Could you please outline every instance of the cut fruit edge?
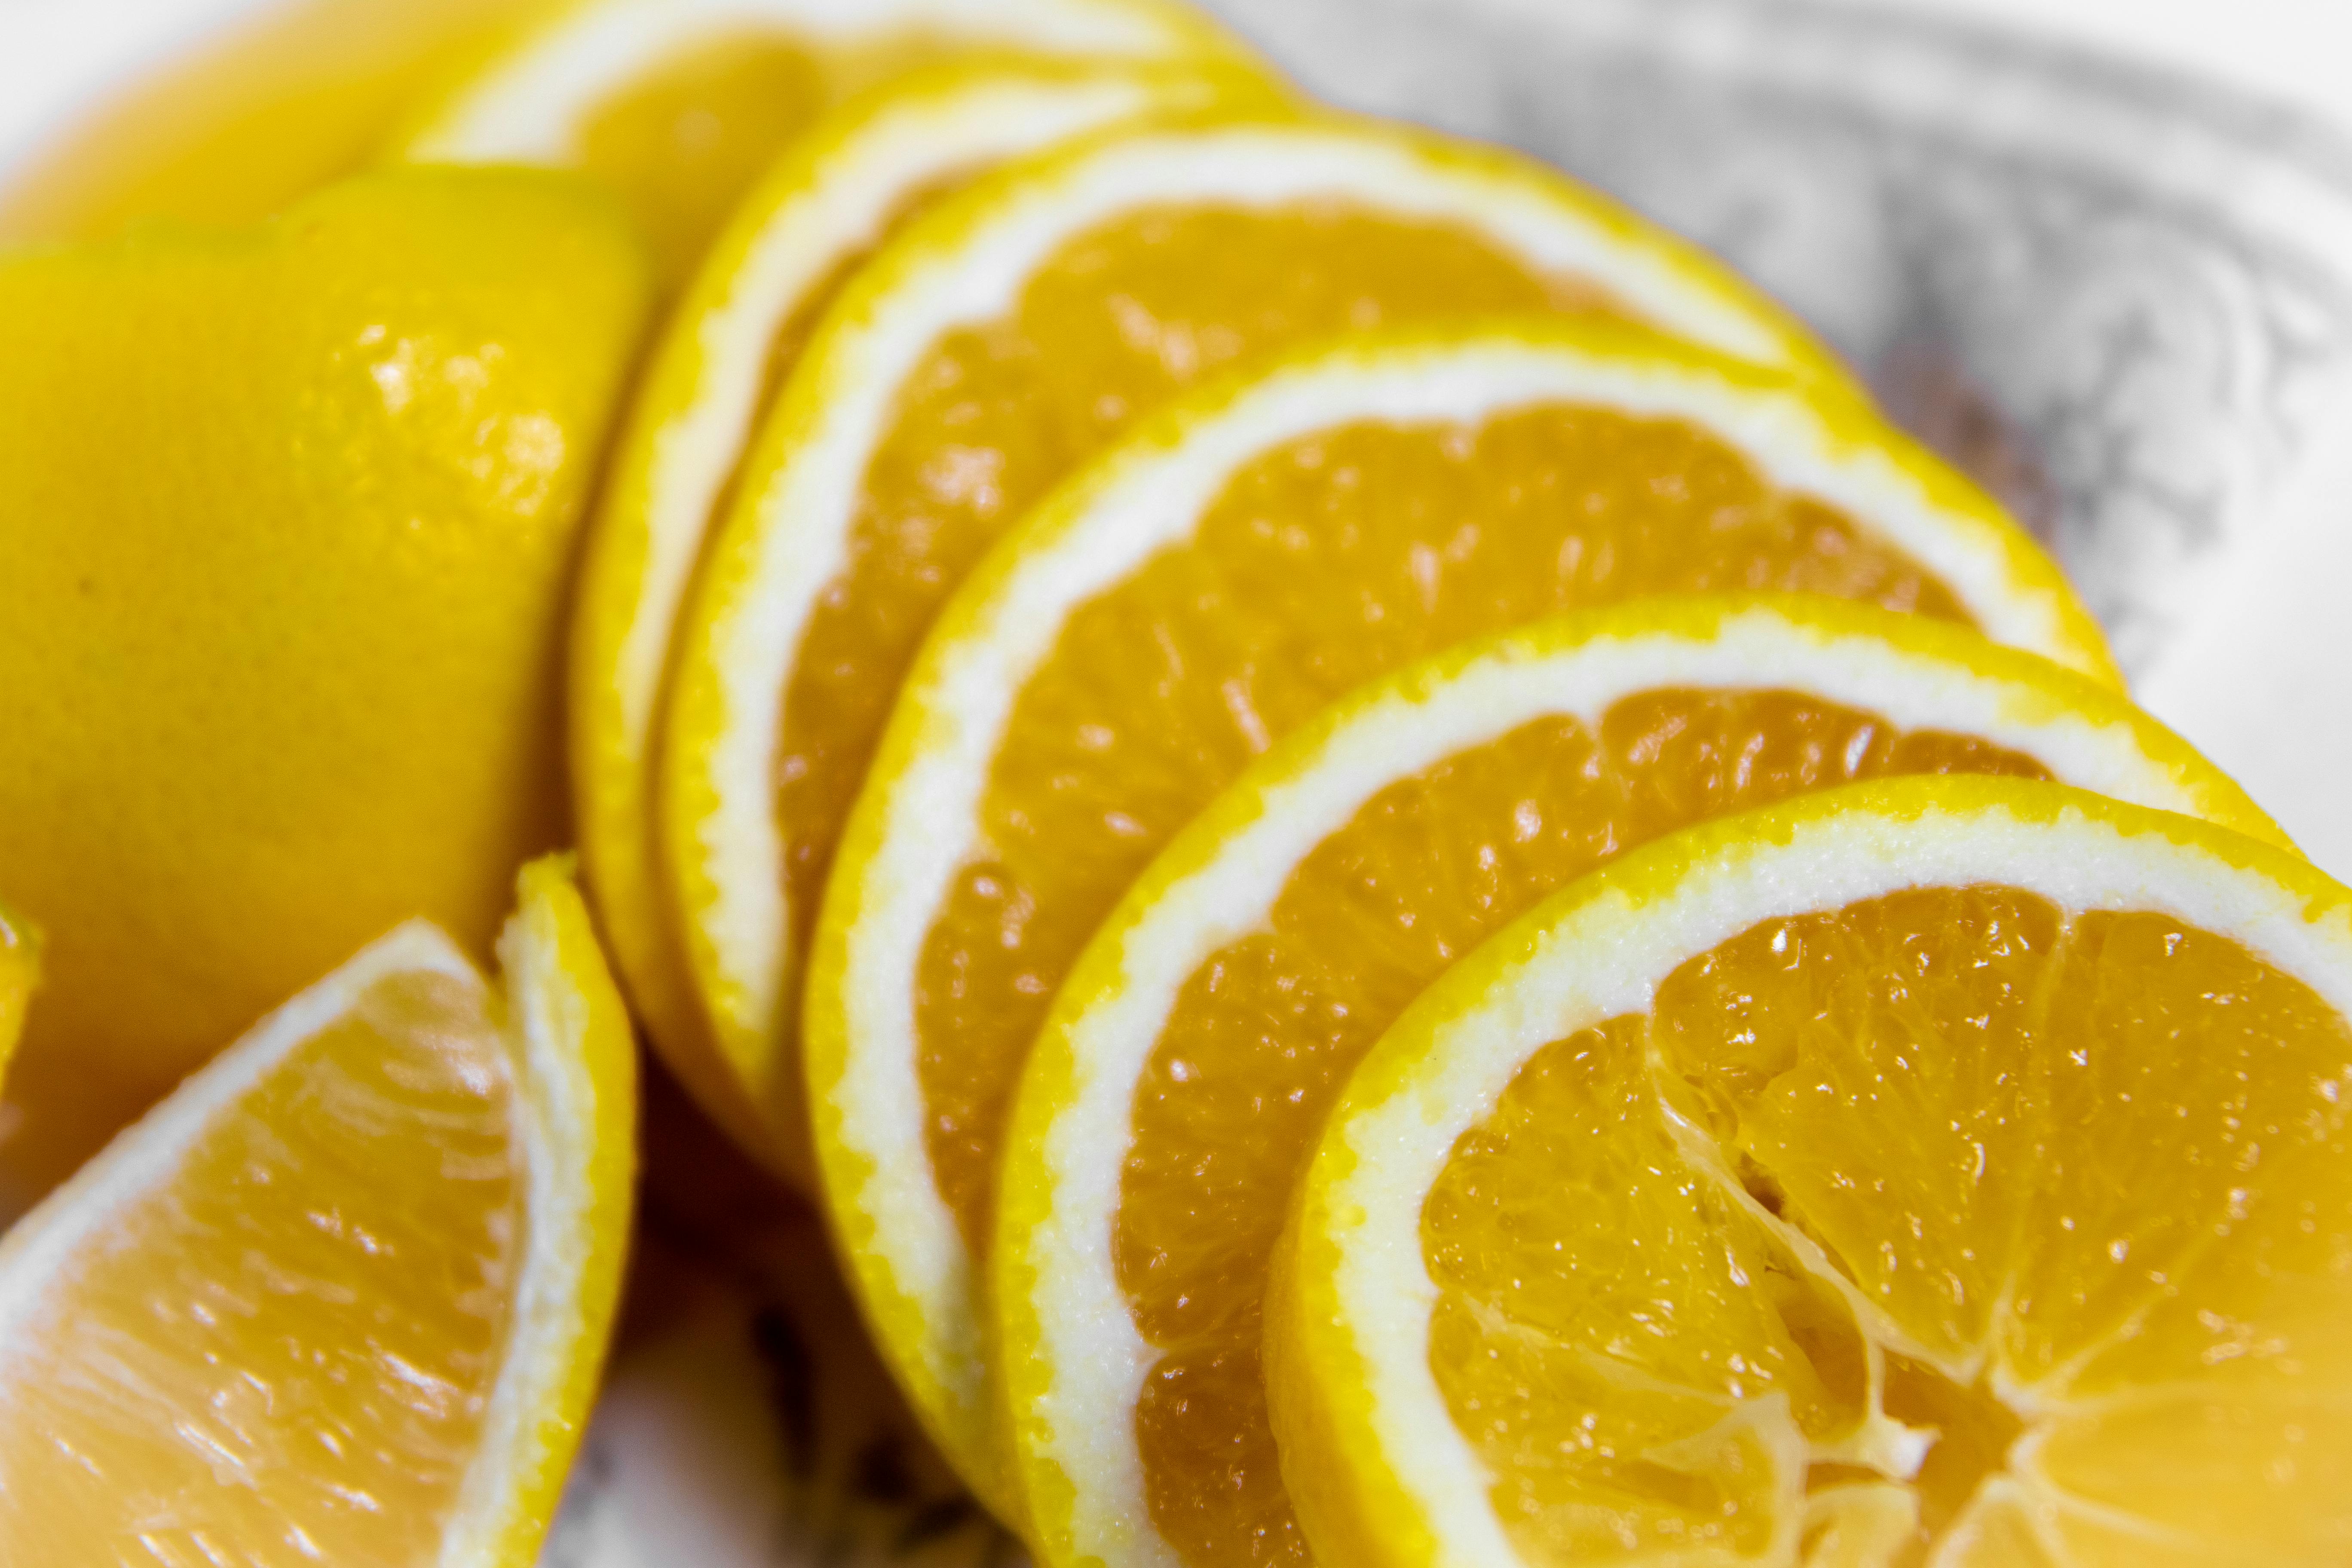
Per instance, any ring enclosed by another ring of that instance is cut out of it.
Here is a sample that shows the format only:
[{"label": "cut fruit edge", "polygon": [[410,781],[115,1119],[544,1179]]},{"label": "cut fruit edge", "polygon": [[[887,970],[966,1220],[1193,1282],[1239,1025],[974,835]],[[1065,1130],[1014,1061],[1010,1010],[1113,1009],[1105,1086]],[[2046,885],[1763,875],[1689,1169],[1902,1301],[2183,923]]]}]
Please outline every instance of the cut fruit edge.
[{"label": "cut fruit edge", "polygon": [[887,1354],[931,1420],[961,1436],[948,1450],[977,1467],[994,1446],[972,1258],[929,1172],[916,1057],[913,987],[920,945],[972,845],[988,771],[1017,694],[1076,608],[1192,531],[1207,505],[1247,460],[1283,440],[1352,420],[1468,421],[1533,403],[1580,403],[1690,418],[1747,453],[1774,483],[1837,503],[1944,575],[1973,614],[2035,650],[2119,687],[2095,626],[2044,554],[1985,497],[1847,394],[1742,366],[1625,327],[1542,321],[1452,332],[1396,331],[1322,346],[1173,404],[1058,488],[992,549],[940,614],[906,681],[838,849],[809,962],[803,1043],[825,1201]]},{"label": "cut fruit edge", "polygon": [[39,929],[0,905],[0,1086],[5,1086],[5,1075],[24,1027],[29,1002],[40,980],[43,941]]},{"label": "cut fruit edge", "polygon": [[2162,726],[2090,679],[1946,624],[1826,597],[1694,595],[1646,600],[1560,617],[1452,649],[1343,699],[1256,761],[1163,850],[1105,921],[1059,990],[1031,1054],[1005,1140],[990,1283],[1006,1429],[1028,1516],[1047,1562],[1176,1560],[1150,1531],[1133,1413],[1162,1349],[1143,1338],[1113,1265],[1113,1239],[1135,1096],[1183,986],[1219,950],[1264,925],[1300,861],[1385,788],[1540,718],[1566,715],[1594,728],[1612,703],[1659,687],[1737,691],[1788,690],[1868,711],[1901,727],[1966,733],[2037,759],[2065,783],[2154,808],[2193,815],[2291,851],[2283,834],[2236,785]]},{"label": "cut fruit edge", "polygon": [[941,333],[1010,310],[1029,276],[1067,239],[1103,220],[1155,202],[1282,203],[1339,192],[1379,210],[1465,225],[1513,249],[1549,274],[1585,276],[1666,327],[1841,386],[1851,384],[1842,368],[1794,320],[1704,255],[1538,163],[1430,134],[1324,114],[1297,114],[1112,136],[1005,168],[924,212],[858,273],[831,309],[755,438],[740,490],[713,535],[677,627],[656,763],[658,875],[677,904],[683,955],[703,1008],[720,1037],[762,1052],[788,1047],[796,1022],[791,1000],[798,983],[772,788],[786,695],[803,631],[846,557],[859,486],[905,380]]},{"label": "cut fruit edge", "polygon": [[1067,58],[1149,58],[1192,55],[1246,58],[1241,46],[1202,14],[1179,0],[877,0],[848,7],[827,0],[577,0],[543,8],[478,54],[471,69],[427,98],[388,142],[387,157],[410,162],[513,163],[562,166],[578,162],[580,129],[598,106],[627,89],[644,71],[700,47],[777,33],[823,47],[849,48],[895,38],[933,36]]},{"label": "cut fruit edge", "polygon": [[1829,910],[1918,888],[2003,884],[2045,898],[2070,913],[2156,911],[2238,942],[2352,1016],[2352,893],[2288,851],[2202,822],[2054,784],[1965,775],[1905,778],[1845,786],[1674,833],[1574,883],[1471,952],[1415,1000],[1354,1072],[1299,1186],[1276,1262],[1266,1315],[1267,1380],[1286,1479],[1306,1530],[1338,1560],[1373,1564],[1521,1561],[1490,1500],[1491,1476],[1454,1422],[1430,1363],[1429,1328],[1437,1293],[1422,1257],[1423,1203],[1463,1134],[1486,1119],[1528,1059],[1549,1043],[1611,1018],[1649,1008],[1656,984],[1681,964],[1771,919]]},{"label": "cut fruit edge", "polygon": [[[586,1422],[616,1309],[634,1195],[636,1065],[629,1024],[564,857],[550,857],[522,869],[520,907],[499,941],[507,984],[499,1029],[512,1065],[531,1236],[499,1373],[481,1421],[481,1446],[461,1485],[440,1554],[444,1563],[528,1568],[536,1556]],[[167,1181],[205,1133],[299,1047],[341,1020],[374,984],[404,973],[439,974],[480,988],[482,974],[437,927],[414,921],[394,931],[273,1013],[123,1132],[0,1238],[0,1383],[25,1322],[84,1247],[100,1243],[117,1215]]]},{"label": "cut fruit edge", "polygon": [[616,966],[652,1039],[703,1106],[737,1142],[804,1191],[814,1176],[796,1074],[774,1085],[781,1102],[755,1090],[766,1040],[747,1041],[703,1015],[675,933],[678,916],[653,860],[652,744],[676,623],[715,513],[755,426],[777,334],[925,191],[961,170],[1014,157],[1125,121],[1197,110],[1227,99],[1266,99],[1276,90],[1255,73],[1216,62],[1108,64],[989,55],[918,70],[858,95],[792,145],[723,230],[665,329],[616,448],[586,548],[569,647],[570,746],[584,875]]}]

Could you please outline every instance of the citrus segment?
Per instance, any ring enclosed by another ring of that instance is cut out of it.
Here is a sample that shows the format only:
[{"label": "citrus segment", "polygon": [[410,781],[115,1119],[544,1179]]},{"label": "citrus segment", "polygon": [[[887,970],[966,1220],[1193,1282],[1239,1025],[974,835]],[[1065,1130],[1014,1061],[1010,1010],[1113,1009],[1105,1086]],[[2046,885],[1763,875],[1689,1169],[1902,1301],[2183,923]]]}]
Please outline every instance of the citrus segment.
[{"label": "citrus segment", "polygon": [[982,1361],[966,1344],[972,1297],[960,1279],[983,1241],[1001,1124],[1032,1033],[1081,945],[1152,853],[1247,762],[1341,691],[1454,642],[1556,611],[1660,591],[1753,586],[1843,591],[1902,609],[1936,608],[2096,671],[2108,669],[2095,631],[2050,564],[1984,500],[1852,402],[1615,328],[1537,324],[1356,343],[1322,351],[1168,413],[1041,504],[960,593],[910,675],[834,870],[812,961],[804,1022],[821,1155],[837,1225],[866,1248],[871,1300],[911,1290],[923,1304],[905,1323],[915,1385],[977,1391]]},{"label": "citrus segment", "polygon": [[1326,1554],[1365,1563],[1722,1561],[1795,1563],[1831,1521],[1874,1534],[1874,1563],[1959,1565],[2323,1561],[2352,1536],[2340,1483],[2352,1368],[2335,1329],[2352,1304],[2352,1129],[2340,1101],[2352,1064],[2352,897],[2290,855],[2213,827],[2050,785],[1976,779],[1868,784],[1684,832],[1580,882],[1440,978],[1365,1059],[1323,1133],[1281,1254],[1266,1332],[1276,1426],[1307,1530]]},{"label": "citrus segment", "polygon": [[735,1040],[731,1070],[698,1011],[667,921],[667,908],[651,858],[649,745],[677,610],[715,513],[742,461],[747,437],[840,285],[885,237],[935,198],[993,163],[1143,116],[1196,111],[1222,99],[1271,94],[1255,76],[1205,65],[1128,66],[986,57],[911,73],[853,99],[818,121],[746,197],[673,313],[616,449],[583,564],[571,655],[572,781],[586,873],[624,978],[655,1039],[706,1106],[749,1148],[788,1168],[806,1155],[794,1083],[770,1084],[770,1067]]},{"label": "citrus segment", "polygon": [[630,1199],[634,1092],[628,1026],[565,873],[545,866],[525,873],[522,908],[505,938],[508,993],[497,995],[446,937],[422,923],[403,928],[284,1007],[170,1098],[11,1231],[0,1252],[0,1541],[15,1559],[529,1563],[535,1554],[584,1419],[615,1298]]},{"label": "citrus segment", "polygon": [[1447,655],[1350,698],[1255,765],[1153,862],[1087,947],[1038,1036],[1003,1151],[994,1269],[1004,1379],[1037,1537],[1052,1562],[1273,1563],[1305,1560],[1266,1421],[1258,1348],[1263,1281],[1297,1170],[1347,1073],[1413,995],[1458,955],[1550,891],[1637,845],[1691,823],[1859,778],[1954,772],[2062,779],[2275,836],[2234,787],[2105,688],[1928,622],[1816,600],[1655,600],[1570,618]]},{"label": "citrus segment", "polygon": [[47,982],[17,1063],[0,1168],[0,1212],[16,1213],[262,1013],[400,920],[422,913],[487,955],[522,861],[553,845],[564,819],[559,661],[579,523],[649,302],[642,254],[611,204],[570,177],[527,171],[404,170],[341,184],[250,231],[144,230],[115,244],[26,251],[0,263],[0,872],[8,898],[48,933]]},{"label": "citrus segment", "polygon": [[679,629],[660,764],[663,876],[677,889],[696,990],[730,1056],[768,1068],[750,1086],[790,1080],[802,957],[840,830],[902,679],[932,616],[981,552],[1054,482],[1165,396],[1243,357],[1348,327],[1494,310],[1624,312],[1757,360],[1835,375],[1825,355],[1792,322],[1696,255],[1548,171],[1512,158],[1390,128],[1289,118],[1160,128],[1109,138],[1005,170],[923,215],[846,289],[765,423]]},{"label": "citrus segment", "polygon": [[653,241],[665,278],[682,282],[732,210],[778,153],[816,123],[826,110],[864,88],[979,47],[1069,58],[1147,59],[1238,52],[1202,16],[1165,0],[997,0],[983,8],[954,0],[881,0],[851,7],[812,0],[574,0],[529,26],[418,112],[394,144],[395,156],[423,162],[520,163],[584,170],[617,191]]}]

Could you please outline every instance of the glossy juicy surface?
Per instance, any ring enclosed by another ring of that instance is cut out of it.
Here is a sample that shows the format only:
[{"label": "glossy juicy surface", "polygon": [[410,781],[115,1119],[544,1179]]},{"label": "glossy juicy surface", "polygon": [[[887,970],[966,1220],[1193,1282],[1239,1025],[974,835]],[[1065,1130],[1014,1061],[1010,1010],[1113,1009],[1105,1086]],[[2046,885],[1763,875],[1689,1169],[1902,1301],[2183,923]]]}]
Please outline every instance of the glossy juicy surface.
[{"label": "glossy juicy surface", "polygon": [[1816,501],[1776,490],[1740,455],[1688,424],[1562,405],[1508,412],[1473,428],[1365,425],[1343,427],[1275,449],[1247,466],[1207,511],[1194,536],[1072,615],[1047,659],[1020,691],[982,805],[988,855],[964,866],[922,949],[916,1014],[933,1173],[976,1248],[981,1245],[1000,1129],[1024,1055],[1049,999],[1087,937],[1150,857],[1253,757],[1341,692],[1443,647],[1553,612],[1663,591],[1748,588],[1806,589],[1959,619],[1949,591],[1852,521]]},{"label": "glossy juicy surface", "polygon": [[953,53],[953,41],[908,34],[842,48],[781,32],[744,32],[702,40],[654,62],[624,89],[594,108],[580,131],[580,165],[621,195],[653,245],[663,277],[682,282],[737,205],[782,151],[809,129],[825,110],[856,89]]},{"label": "glossy juicy surface", "polygon": [[907,667],[934,613],[986,546],[1055,482],[1170,394],[1240,358],[1345,328],[1467,312],[1592,306],[1588,288],[1539,278],[1485,237],[1457,227],[1410,222],[1344,205],[1276,209],[1181,207],[1135,213],[1073,240],[1039,269],[1006,317],[945,335],[908,381],[864,479],[844,570],[815,608],[785,694],[778,802],[796,949],[804,944],[834,847]]},{"label": "glossy juicy surface", "polygon": [[508,1333],[527,1231],[510,1070],[478,984],[427,973],[381,980],[338,1022],[292,1051],[199,1139],[172,1178],[113,1215],[102,1247],[87,1247],[10,1335],[0,1432],[0,1556],[29,1563],[70,1543],[74,1560],[144,1564],[433,1563],[472,1458]]},{"label": "glossy juicy surface", "polygon": [[1969,736],[1903,730],[1873,714],[1797,694],[1662,689],[1619,700],[1593,726],[1565,716],[1538,721],[1383,790],[1293,869],[1266,924],[1221,950],[1186,982],[1138,1089],[1115,1232],[1116,1263],[1138,1327],[1162,1352],[1135,1416],[1154,1525],[1197,1565],[1309,1562],[1282,1485],[1258,1359],[1265,1276],[1298,1172],[1347,1074],[1407,1002],[1453,959],[1549,891],[1636,844],[1695,821],[1859,778],[1913,773],[2000,773],[2045,777],[2037,763]]},{"label": "glossy juicy surface", "polygon": [[1853,1563],[2080,1565],[2326,1561],[2352,1533],[2352,1356],[2340,1328],[2352,1306],[2352,1142],[2345,1116],[2352,1029],[2305,986],[2231,941],[2151,912],[2069,914],[2040,897],[1993,886],[1916,891],[1759,925],[1672,973],[1652,1007],[1551,1045],[1528,1061],[1489,1121],[1462,1138],[1423,1212],[1422,1248],[1438,1289],[1430,1359],[1448,1405],[1496,1478],[1492,1496],[1518,1549],[1533,1563],[1630,1562],[1665,1549],[1737,1551],[1783,1563],[1836,1535]]}]

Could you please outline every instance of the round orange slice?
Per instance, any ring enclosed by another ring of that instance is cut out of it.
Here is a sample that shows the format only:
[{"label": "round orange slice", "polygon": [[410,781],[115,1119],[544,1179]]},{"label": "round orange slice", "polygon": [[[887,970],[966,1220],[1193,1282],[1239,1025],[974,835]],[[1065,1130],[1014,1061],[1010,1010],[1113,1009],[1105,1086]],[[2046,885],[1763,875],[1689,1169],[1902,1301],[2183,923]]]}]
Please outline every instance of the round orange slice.
[{"label": "round orange slice", "polygon": [[1067,471],[1168,395],[1240,359],[1351,327],[1505,310],[1628,314],[1740,356],[1833,377],[1835,368],[1797,325],[1694,251],[1532,163],[1391,127],[1299,118],[1152,128],[1110,137],[1001,171],[908,225],[844,290],[802,355],[756,440],[677,629],[657,773],[660,875],[678,901],[684,962],[721,1054],[784,1137],[805,1139],[794,1046],[801,963],[836,839],[903,675],[933,614],[986,545]]},{"label": "round orange slice", "polygon": [[11,1563],[456,1563],[526,1566],[535,1560],[587,1415],[618,1294],[634,1168],[635,1078],[629,1025],[567,870],[543,861],[523,871],[520,909],[500,942],[506,984],[495,992],[445,934],[423,922],[402,928],[280,1009],[185,1083],[14,1227],[0,1245],[0,1557]]},{"label": "round orange slice", "polygon": [[916,1397],[975,1468],[990,1455],[974,1268],[985,1244],[1003,1120],[1032,1036],[1082,944],[1160,847],[1255,756],[1346,690],[1455,643],[1559,612],[1661,592],[1769,588],[1826,593],[1952,619],[2094,672],[2107,670],[2096,633],[2052,566],[1987,500],[1851,399],[1615,329],[1540,323],[1345,343],[1169,411],[1056,491],[985,562],[941,617],[908,681],[836,860],[809,968],[804,1040],[824,1195],[872,1314]]},{"label": "round orange slice", "polygon": [[1307,1559],[1269,1427],[1258,1353],[1265,1277],[1298,1173],[1348,1073],[1408,1001],[1455,958],[1549,892],[1650,839],[1700,821],[1859,779],[1937,772],[2051,778],[2273,838],[2277,832],[2232,784],[2106,687],[1947,625],[1822,598],[1657,598],[1565,618],[1439,656],[1345,700],[1254,764],[1153,861],[1084,951],[1038,1035],[1004,1142],[992,1261],[997,1346],[1028,1515],[1042,1556],[1055,1564],[1282,1564]]},{"label": "round orange slice", "polygon": [[744,199],[673,312],[614,452],[582,567],[570,659],[570,739],[574,804],[585,876],[621,976],[653,1039],[700,1101],[746,1147],[804,1179],[805,1139],[777,1136],[714,1042],[692,994],[652,855],[650,747],[676,618],[716,510],[743,461],[748,437],[830,300],[886,236],[941,195],[994,164],[1129,121],[1198,111],[1223,100],[1268,98],[1274,90],[1254,74],[1202,62],[1123,65],[986,56],[915,71],[863,93],[816,122]]},{"label": "round orange slice", "polygon": [[1977,1568],[2333,1562],[2352,1533],[2352,895],[2291,854],[2206,824],[2039,782],[1947,777],[1859,784],[1685,830],[1581,879],[1454,965],[1409,1008],[1359,1067],[1321,1135],[1276,1258],[1265,1347],[1284,1473],[1319,1560],[1354,1564],[1847,1563]]},{"label": "round orange slice", "polygon": [[649,237],[667,277],[680,282],[772,159],[845,97],[892,76],[978,47],[1069,58],[1147,59],[1190,56],[1239,57],[1238,47],[1200,13],[1174,0],[572,0],[541,9],[416,110],[393,142],[391,156],[422,163],[516,163],[582,169],[617,191]]}]

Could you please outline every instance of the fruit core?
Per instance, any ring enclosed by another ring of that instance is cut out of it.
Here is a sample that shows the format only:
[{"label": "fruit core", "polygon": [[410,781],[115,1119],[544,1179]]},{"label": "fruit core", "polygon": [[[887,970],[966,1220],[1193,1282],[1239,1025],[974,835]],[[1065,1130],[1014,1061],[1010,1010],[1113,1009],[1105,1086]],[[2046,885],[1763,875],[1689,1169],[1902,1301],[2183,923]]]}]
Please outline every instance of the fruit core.
[{"label": "fruit core", "polygon": [[1454,1151],[1423,1210],[1423,1256],[1438,1289],[1429,1359],[1454,1419],[1496,1479],[1490,1497],[1530,1563],[1602,1563],[1713,1548],[1780,1563],[1835,1534],[1841,1561],[1894,1565],[2142,1561],[2154,1542],[2174,1561],[2303,1560],[2352,1523],[2335,1460],[2352,1438],[2352,1355],[2337,1329],[2352,1299],[2352,1165],[2344,1108],[2352,1031],[2312,990],[2230,939],[2149,911],[2070,913],[2021,889],[1928,889],[1762,923],[1674,970],[1646,1013],[1612,1019],[1544,1047]]},{"label": "fruit core", "polygon": [[1220,950],[1185,982],[1138,1088],[1114,1232],[1115,1261],[1138,1328],[1161,1352],[1135,1416],[1149,1503],[1160,1533],[1196,1565],[1302,1563],[1309,1560],[1280,1479],[1257,1356],[1264,1279],[1297,1174],[1346,1075],[1413,995],[1458,955],[1552,890],[1639,843],[1696,821],[1859,779],[1929,772],[2048,776],[2033,759],[1970,736],[1897,726],[1869,711],[1790,691],[1660,688],[1620,698],[1591,721],[1561,715],[1537,720],[1382,790],[1297,866],[1264,923]]}]

